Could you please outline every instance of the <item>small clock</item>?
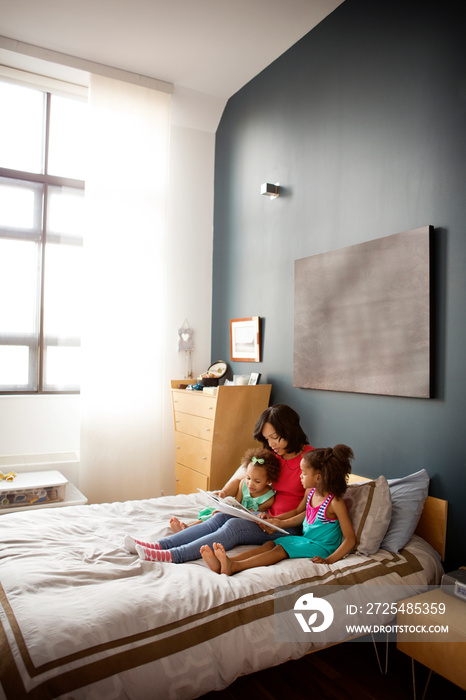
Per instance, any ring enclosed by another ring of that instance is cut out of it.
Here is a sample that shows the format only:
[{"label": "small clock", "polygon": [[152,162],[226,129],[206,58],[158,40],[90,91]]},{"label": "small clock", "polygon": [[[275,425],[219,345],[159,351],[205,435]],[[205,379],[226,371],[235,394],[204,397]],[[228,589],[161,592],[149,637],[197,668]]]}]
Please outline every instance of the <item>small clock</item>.
[{"label": "small clock", "polygon": [[225,361],[219,360],[210,365],[207,371],[209,373],[215,374],[218,379],[222,378],[226,374],[228,370],[227,365]]}]

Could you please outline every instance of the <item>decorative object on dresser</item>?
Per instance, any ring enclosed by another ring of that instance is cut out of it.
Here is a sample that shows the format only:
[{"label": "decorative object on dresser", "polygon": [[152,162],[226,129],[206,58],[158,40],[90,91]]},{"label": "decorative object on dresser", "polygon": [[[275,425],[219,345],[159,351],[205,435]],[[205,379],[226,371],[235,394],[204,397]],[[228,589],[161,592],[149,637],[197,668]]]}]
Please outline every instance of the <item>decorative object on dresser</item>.
[{"label": "decorative object on dresser", "polygon": [[191,378],[193,376],[192,371],[192,362],[193,340],[193,331],[189,326],[187,319],[185,319],[182,325],[178,330],[179,339],[178,344],[178,352],[185,352],[185,379]]},{"label": "decorative object on dresser", "polygon": [[250,385],[255,385],[259,383],[260,377],[261,376],[260,373],[251,373],[249,378],[248,383]]},{"label": "decorative object on dresser", "polygon": [[219,386],[219,380],[225,376],[228,370],[228,367],[225,361],[221,360],[218,360],[211,364],[205,373],[201,374],[198,378],[198,382],[202,387],[211,386]]},{"label": "decorative object on dresser", "polygon": [[240,465],[240,460],[246,449],[256,444],[253,438],[253,430],[258,417],[269,405],[271,385],[267,384],[251,386],[215,386],[215,395],[202,391],[188,391],[184,389],[178,389],[179,381],[171,381],[171,388],[175,427],[176,493],[191,493],[200,488],[205,491],[219,489],[224,485]]}]

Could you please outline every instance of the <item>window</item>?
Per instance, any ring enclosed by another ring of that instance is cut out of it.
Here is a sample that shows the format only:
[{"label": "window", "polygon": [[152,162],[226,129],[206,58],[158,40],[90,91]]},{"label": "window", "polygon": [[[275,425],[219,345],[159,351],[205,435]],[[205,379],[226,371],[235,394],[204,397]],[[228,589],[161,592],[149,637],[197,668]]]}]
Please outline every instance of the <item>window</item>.
[{"label": "window", "polygon": [[80,304],[84,198],[84,151],[87,102],[7,82],[0,82],[0,249],[0,392],[19,393],[71,392],[79,390],[80,344],[81,323]]}]

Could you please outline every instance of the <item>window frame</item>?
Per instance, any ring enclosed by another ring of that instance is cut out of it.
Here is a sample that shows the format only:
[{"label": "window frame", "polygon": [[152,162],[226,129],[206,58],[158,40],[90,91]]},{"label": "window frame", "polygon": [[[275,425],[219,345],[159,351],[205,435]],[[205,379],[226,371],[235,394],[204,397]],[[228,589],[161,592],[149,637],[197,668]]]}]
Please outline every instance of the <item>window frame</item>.
[{"label": "window frame", "polygon": [[[48,159],[50,139],[50,121],[52,94],[49,90],[34,86],[44,94],[45,107],[43,173],[37,173],[0,167],[0,177],[21,183],[32,183],[40,185],[41,210],[39,232],[34,231],[30,234],[20,231],[0,232],[0,239],[15,240],[28,240],[39,243],[39,252],[40,268],[38,274],[38,318],[39,324],[38,335],[17,334],[0,334],[0,346],[6,346],[19,344],[29,346],[28,387],[11,385],[4,388],[0,387],[0,395],[80,394],[80,388],[44,388],[44,369],[47,347],[57,346],[80,347],[81,337],[69,337],[45,336],[44,328],[45,260],[47,243],[61,242],[60,234],[48,234],[47,218],[48,192],[49,187],[59,187],[85,191],[85,180],[48,174]],[[83,246],[83,239],[66,236],[66,244]],[[37,383],[37,389],[32,387]]]}]

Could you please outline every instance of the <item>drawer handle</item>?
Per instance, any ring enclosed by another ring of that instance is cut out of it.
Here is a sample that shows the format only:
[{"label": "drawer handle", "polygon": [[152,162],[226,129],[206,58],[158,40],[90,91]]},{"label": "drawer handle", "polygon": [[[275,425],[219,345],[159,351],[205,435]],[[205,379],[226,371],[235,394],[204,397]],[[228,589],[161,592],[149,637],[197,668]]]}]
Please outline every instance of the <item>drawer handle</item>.
[{"label": "drawer handle", "polygon": [[207,459],[204,455],[202,459],[205,460]]},{"label": "drawer handle", "polygon": [[213,406],[209,406],[208,409],[209,410],[213,410]]},{"label": "drawer handle", "polygon": [[176,449],[180,449],[180,446],[178,445],[177,444]]},{"label": "drawer handle", "polygon": [[210,428],[205,428],[206,433],[207,432],[210,432]]}]

